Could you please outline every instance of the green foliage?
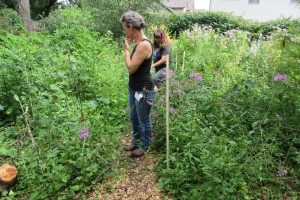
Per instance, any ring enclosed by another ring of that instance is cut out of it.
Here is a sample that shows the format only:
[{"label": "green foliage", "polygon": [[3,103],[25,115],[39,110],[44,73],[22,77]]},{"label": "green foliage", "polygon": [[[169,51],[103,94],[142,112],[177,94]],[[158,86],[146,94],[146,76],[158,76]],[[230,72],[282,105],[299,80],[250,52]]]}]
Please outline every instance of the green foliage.
[{"label": "green foliage", "polygon": [[214,12],[198,12],[188,13],[170,14],[165,17],[169,20],[165,20],[165,24],[168,28],[171,34],[177,36],[183,31],[188,29],[192,29],[196,26],[209,26],[218,32],[222,33],[227,31],[233,29],[241,30],[250,32],[250,37],[258,39],[259,37],[264,36],[270,35],[277,27],[284,28],[288,28],[289,26],[294,24],[299,25],[299,20],[292,20],[288,18],[286,19],[279,19],[266,22],[258,22],[241,18],[228,13],[222,12]]},{"label": "green foliage", "polygon": [[[299,197],[299,182],[295,177],[299,176],[299,137],[300,129],[299,122],[300,118],[299,86],[299,71],[296,62],[299,58],[297,42],[299,38],[297,31],[291,32],[284,30],[279,30],[278,34],[289,36],[284,49],[280,48],[274,48],[282,38],[253,42],[249,43],[247,33],[240,31],[233,30],[225,32],[221,35],[215,33],[213,29],[205,27],[198,27],[191,31],[184,31],[173,44],[173,69],[176,75],[171,77],[170,92],[170,108],[166,109],[170,112],[170,168],[166,169],[166,161],[163,155],[156,169],[163,190],[177,199],[256,199],[264,198],[279,199],[286,195],[296,199]],[[153,113],[154,129],[155,137],[154,148],[165,154],[165,98],[164,91],[160,91]],[[279,80],[273,79],[278,74],[286,74],[287,78]],[[183,58],[184,51],[187,57]]]},{"label": "green foliage", "polygon": [[91,10],[92,14],[93,14],[96,27],[95,30],[101,34],[105,34],[109,31],[113,32],[114,37],[118,38],[123,35],[123,31],[119,21],[122,14],[129,10],[133,10],[138,12],[143,15],[146,19],[148,15],[147,13],[152,9],[158,8],[157,7],[156,3],[160,1],[156,0],[142,0],[138,1],[130,0],[131,1],[123,0],[110,0],[112,1],[100,0],[96,1],[90,0],[85,0],[81,2],[81,6],[86,10]]},{"label": "green foliage", "polygon": [[[159,162],[156,168],[159,182],[166,193],[170,193],[176,199],[280,199],[284,197],[299,199],[300,148],[299,133],[300,110],[299,91],[299,21],[276,21],[261,25],[236,19],[221,13],[196,14],[202,21],[195,20],[193,15],[180,16],[175,15],[171,16],[170,26],[181,31],[177,39],[173,41],[173,69],[176,75],[171,77],[170,92],[170,144],[170,168],[165,168],[165,101],[164,88],[158,93],[152,116],[155,137],[152,148],[159,152]],[[74,199],[76,194],[82,199],[86,198],[86,193],[116,170],[119,157],[116,151],[120,144],[119,137],[127,122],[126,112],[127,96],[127,73],[124,67],[124,57],[111,32],[106,31],[112,27],[115,35],[121,34],[116,27],[120,27],[119,18],[125,9],[125,2],[119,2],[118,11],[102,15],[97,3],[85,1],[82,7],[94,7],[92,14],[74,7],[56,11],[46,21],[47,32],[14,35],[6,32],[0,34],[0,127],[0,165],[5,162],[17,165],[19,173],[18,184],[10,190],[2,193],[3,198],[12,199]],[[156,25],[164,27],[163,21],[169,15],[161,15],[156,18],[160,23],[154,21],[153,13],[144,14],[150,28],[145,31],[149,37]],[[78,134],[85,127],[89,132],[87,139],[80,139]],[[254,42],[248,39],[262,33],[267,37]],[[288,77],[273,80],[279,74],[284,74]],[[28,132],[32,133],[35,144],[30,139]],[[113,23],[109,24],[105,21],[108,16]],[[98,21],[94,21],[94,16],[101,16]],[[108,6],[118,2],[105,2]],[[98,33],[99,23],[103,32]],[[209,28],[200,24],[210,24]],[[227,29],[242,29],[246,31]],[[185,30],[187,26],[192,30]]]},{"label": "green foliage", "polygon": [[13,9],[0,9],[0,34],[6,34],[7,32],[10,33],[19,34],[24,31],[24,27],[23,22],[21,17],[17,12],[12,10]]},{"label": "green foliage", "polygon": [[[41,1],[37,0],[30,0],[30,7],[31,15],[32,19],[37,20],[41,19],[48,16],[50,12],[58,8],[58,5],[57,0],[45,0]],[[19,0],[1,0],[0,5],[0,9],[4,8],[8,8],[16,10]]]},{"label": "green foliage", "polygon": [[67,7],[69,8],[55,10],[54,12],[49,15],[50,16],[42,20],[45,25],[45,30],[50,31],[48,32],[53,33],[58,29],[58,30],[69,29],[76,26],[82,26],[90,30],[94,30],[95,29],[94,20],[91,15],[88,11],[84,11],[80,9],[77,7]]},{"label": "green foliage", "polygon": [[[53,34],[41,33],[22,34],[18,36],[11,34],[1,35],[0,56],[0,83],[1,103],[0,108],[1,126],[0,135],[0,163],[15,163],[20,175],[17,186],[1,195],[9,198],[12,194],[15,198],[38,199],[71,199],[78,193],[83,197],[93,186],[98,184],[115,170],[117,155],[116,149],[120,146],[119,134],[127,123],[123,123],[127,118],[124,111],[127,105],[127,98],[126,81],[127,73],[123,66],[123,57],[118,46],[109,34],[101,36],[78,24],[74,25],[56,26]],[[83,128],[88,128],[89,134],[88,139],[82,140],[78,137],[78,131]],[[30,130],[36,143],[34,148],[28,134]],[[22,111],[20,104],[14,99],[14,95],[18,96],[22,105]]]}]

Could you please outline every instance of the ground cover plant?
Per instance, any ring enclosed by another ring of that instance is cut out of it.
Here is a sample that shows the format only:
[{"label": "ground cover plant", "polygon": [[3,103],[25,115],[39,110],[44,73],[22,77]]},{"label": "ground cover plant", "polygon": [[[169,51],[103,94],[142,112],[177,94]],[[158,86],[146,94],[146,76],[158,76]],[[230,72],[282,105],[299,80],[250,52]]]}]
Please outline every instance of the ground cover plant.
[{"label": "ground cover plant", "polygon": [[[2,196],[9,198],[44,199],[52,198],[69,199],[74,197],[77,192],[83,196],[96,184],[115,170],[117,154],[116,150],[120,144],[119,137],[126,123],[125,109],[127,104],[126,88],[126,73],[123,63],[123,56],[117,43],[113,41],[111,35],[99,35],[78,24],[74,26],[65,25],[59,28],[52,35],[46,32],[15,35],[11,34],[1,35],[0,60],[1,65],[0,76],[1,103],[0,108],[1,115],[0,144],[0,164],[7,163],[16,165],[19,173],[18,183],[14,189],[2,192]],[[78,9],[76,17],[85,18]]]},{"label": "ground cover plant", "polygon": [[[232,30],[219,35],[211,28],[197,26],[192,31],[186,30],[173,44],[173,61],[170,88],[170,108],[165,108],[165,94],[161,92],[154,107],[153,114],[156,139],[154,148],[165,152],[165,110],[170,113],[170,168],[166,168],[166,157],[162,158],[160,163],[157,167],[158,178],[164,190],[177,199],[277,199],[289,197],[293,199],[299,198],[299,123],[300,119],[299,106],[299,45],[299,32],[289,33],[285,30],[280,29],[269,38],[255,42],[250,42],[247,32]],[[282,49],[282,44],[290,47]],[[289,39],[282,38],[292,38],[293,42]]]},{"label": "ground cover plant", "polygon": [[[277,27],[272,27],[276,32],[269,36],[264,35],[256,41],[251,40],[251,33],[244,31],[222,29],[221,33],[208,26],[195,26],[192,31],[182,29],[177,38],[173,38],[173,59],[170,88],[170,108],[165,107],[164,86],[158,94],[152,114],[154,133],[154,142],[150,150],[158,152],[160,162],[156,167],[157,179],[163,191],[178,199],[299,199],[299,173],[300,158],[299,123],[300,119],[299,104],[299,62],[300,56],[298,27],[289,27],[288,31]],[[127,75],[121,45],[116,43],[110,31],[105,31],[102,36],[95,32],[96,26],[90,13],[74,7],[55,11],[55,15],[45,19],[46,30],[38,33],[26,33],[21,26],[16,30],[0,32],[0,164],[8,163],[18,168],[18,183],[12,188],[1,193],[5,199],[71,199],[76,197],[84,199],[93,186],[101,184],[106,177],[118,172],[120,140],[124,129],[128,130],[127,101]],[[166,169],[165,113],[170,112],[170,167]],[[150,39],[155,24],[145,30]],[[10,27],[11,22],[5,17],[5,27]]]}]

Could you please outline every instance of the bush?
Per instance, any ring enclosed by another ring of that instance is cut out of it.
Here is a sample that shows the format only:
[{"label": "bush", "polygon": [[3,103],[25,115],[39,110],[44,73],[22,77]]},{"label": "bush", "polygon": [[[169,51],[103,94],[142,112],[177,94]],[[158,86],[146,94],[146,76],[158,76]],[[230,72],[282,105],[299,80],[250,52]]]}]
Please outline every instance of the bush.
[{"label": "bush", "polygon": [[0,34],[5,34],[9,33],[18,34],[22,33],[25,30],[22,18],[21,17],[17,12],[11,9],[0,9]]},{"label": "bush", "polygon": [[225,12],[192,12],[194,13],[189,13],[169,14],[165,24],[172,35],[176,35],[177,36],[185,30],[192,29],[196,26],[210,26],[219,33],[223,33],[233,29],[246,31],[250,33],[249,37],[257,39],[260,37],[264,37],[269,35],[278,27],[283,28],[287,28],[292,25],[299,25],[300,20],[282,19],[275,20],[263,23],[244,19]]},{"label": "bush", "polygon": [[[85,26],[75,25],[77,26],[56,27],[54,34],[38,33],[22,34],[18,36],[11,34],[1,35],[0,56],[0,93],[1,111],[0,146],[0,163],[15,163],[20,175],[18,184],[10,191],[2,192],[3,197],[34,199],[47,199],[51,198],[70,199],[79,193],[83,199],[85,194],[112,172],[116,165],[115,161],[118,156],[116,150],[120,144],[118,140],[119,134],[126,125],[125,109],[127,105],[126,77],[125,68],[119,64],[123,62],[123,57],[118,46],[112,39],[112,35],[104,35],[100,37],[97,33],[89,31]],[[90,133],[86,139],[77,134],[86,134],[87,129]],[[34,141],[31,141],[30,132]]]},{"label": "bush", "polygon": [[[297,62],[299,58],[298,32],[279,30],[285,37],[289,36],[284,43],[281,36],[277,41],[272,35],[268,40],[260,40],[249,44],[248,33],[236,30],[227,31],[220,35],[206,27],[196,27],[193,31],[184,31],[173,45],[173,51],[176,63],[172,67],[176,74],[171,77],[170,92],[170,108],[165,108],[165,100],[164,91],[160,91],[157,97],[157,102],[152,113],[155,133],[154,148],[165,154],[165,109],[170,113],[170,168],[166,169],[166,159],[162,157],[156,169],[159,179],[164,191],[171,194],[177,199],[258,199],[262,198],[279,199],[285,196],[297,199],[299,195],[299,181],[295,178],[299,176],[299,125],[299,85],[299,75]],[[284,49],[278,48],[278,42],[285,45]],[[183,51],[187,57],[182,59]]]}]

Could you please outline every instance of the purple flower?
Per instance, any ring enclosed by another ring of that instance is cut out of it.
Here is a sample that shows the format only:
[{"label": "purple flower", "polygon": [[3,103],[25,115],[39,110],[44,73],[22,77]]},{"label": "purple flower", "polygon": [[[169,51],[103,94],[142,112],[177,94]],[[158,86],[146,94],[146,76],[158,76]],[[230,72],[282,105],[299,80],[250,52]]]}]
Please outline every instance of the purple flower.
[{"label": "purple flower", "polygon": [[174,81],[173,83],[172,81],[170,85],[171,87],[170,95],[174,94],[180,96],[182,92],[181,88],[182,88],[181,84],[178,82]]},{"label": "purple flower", "polygon": [[274,77],[274,81],[278,81],[284,79],[288,78],[287,77],[287,75],[285,74],[278,74]]},{"label": "purple flower", "polygon": [[189,78],[194,79],[200,82],[201,84],[203,82],[203,78],[199,73],[193,72],[191,74],[190,72]]},{"label": "purple flower", "polygon": [[175,75],[175,72],[172,70],[169,71],[169,76],[171,77]]},{"label": "purple flower", "polygon": [[87,127],[81,127],[78,131],[77,133],[79,138],[83,140],[84,139],[86,139],[89,135],[89,131]]},{"label": "purple flower", "polygon": [[176,114],[179,112],[179,109],[174,108],[176,109],[172,108],[168,108],[166,109],[168,113],[169,111],[170,113],[175,115]]},{"label": "purple flower", "polygon": [[285,170],[281,168],[279,168],[277,172],[279,175],[284,176],[287,174],[287,170]]},{"label": "purple flower", "polygon": [[[175,75],[175,72],[173,70],[169,70],[169,77],[171,77]],[[164,71],[163,70],[162,75],[166,76],[166,71]]]}]

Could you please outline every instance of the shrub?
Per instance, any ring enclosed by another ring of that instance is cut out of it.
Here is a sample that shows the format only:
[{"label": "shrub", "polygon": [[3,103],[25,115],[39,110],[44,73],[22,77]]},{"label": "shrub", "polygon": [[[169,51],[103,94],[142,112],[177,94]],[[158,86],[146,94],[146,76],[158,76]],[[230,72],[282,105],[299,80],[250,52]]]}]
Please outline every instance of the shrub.
[{"label": "shrub", "polygon": [[25,31],[24,25],[21,16],[15,11],[11,9],[0,9],[0,34],[4,34],[8,33],[19,34]]}]

